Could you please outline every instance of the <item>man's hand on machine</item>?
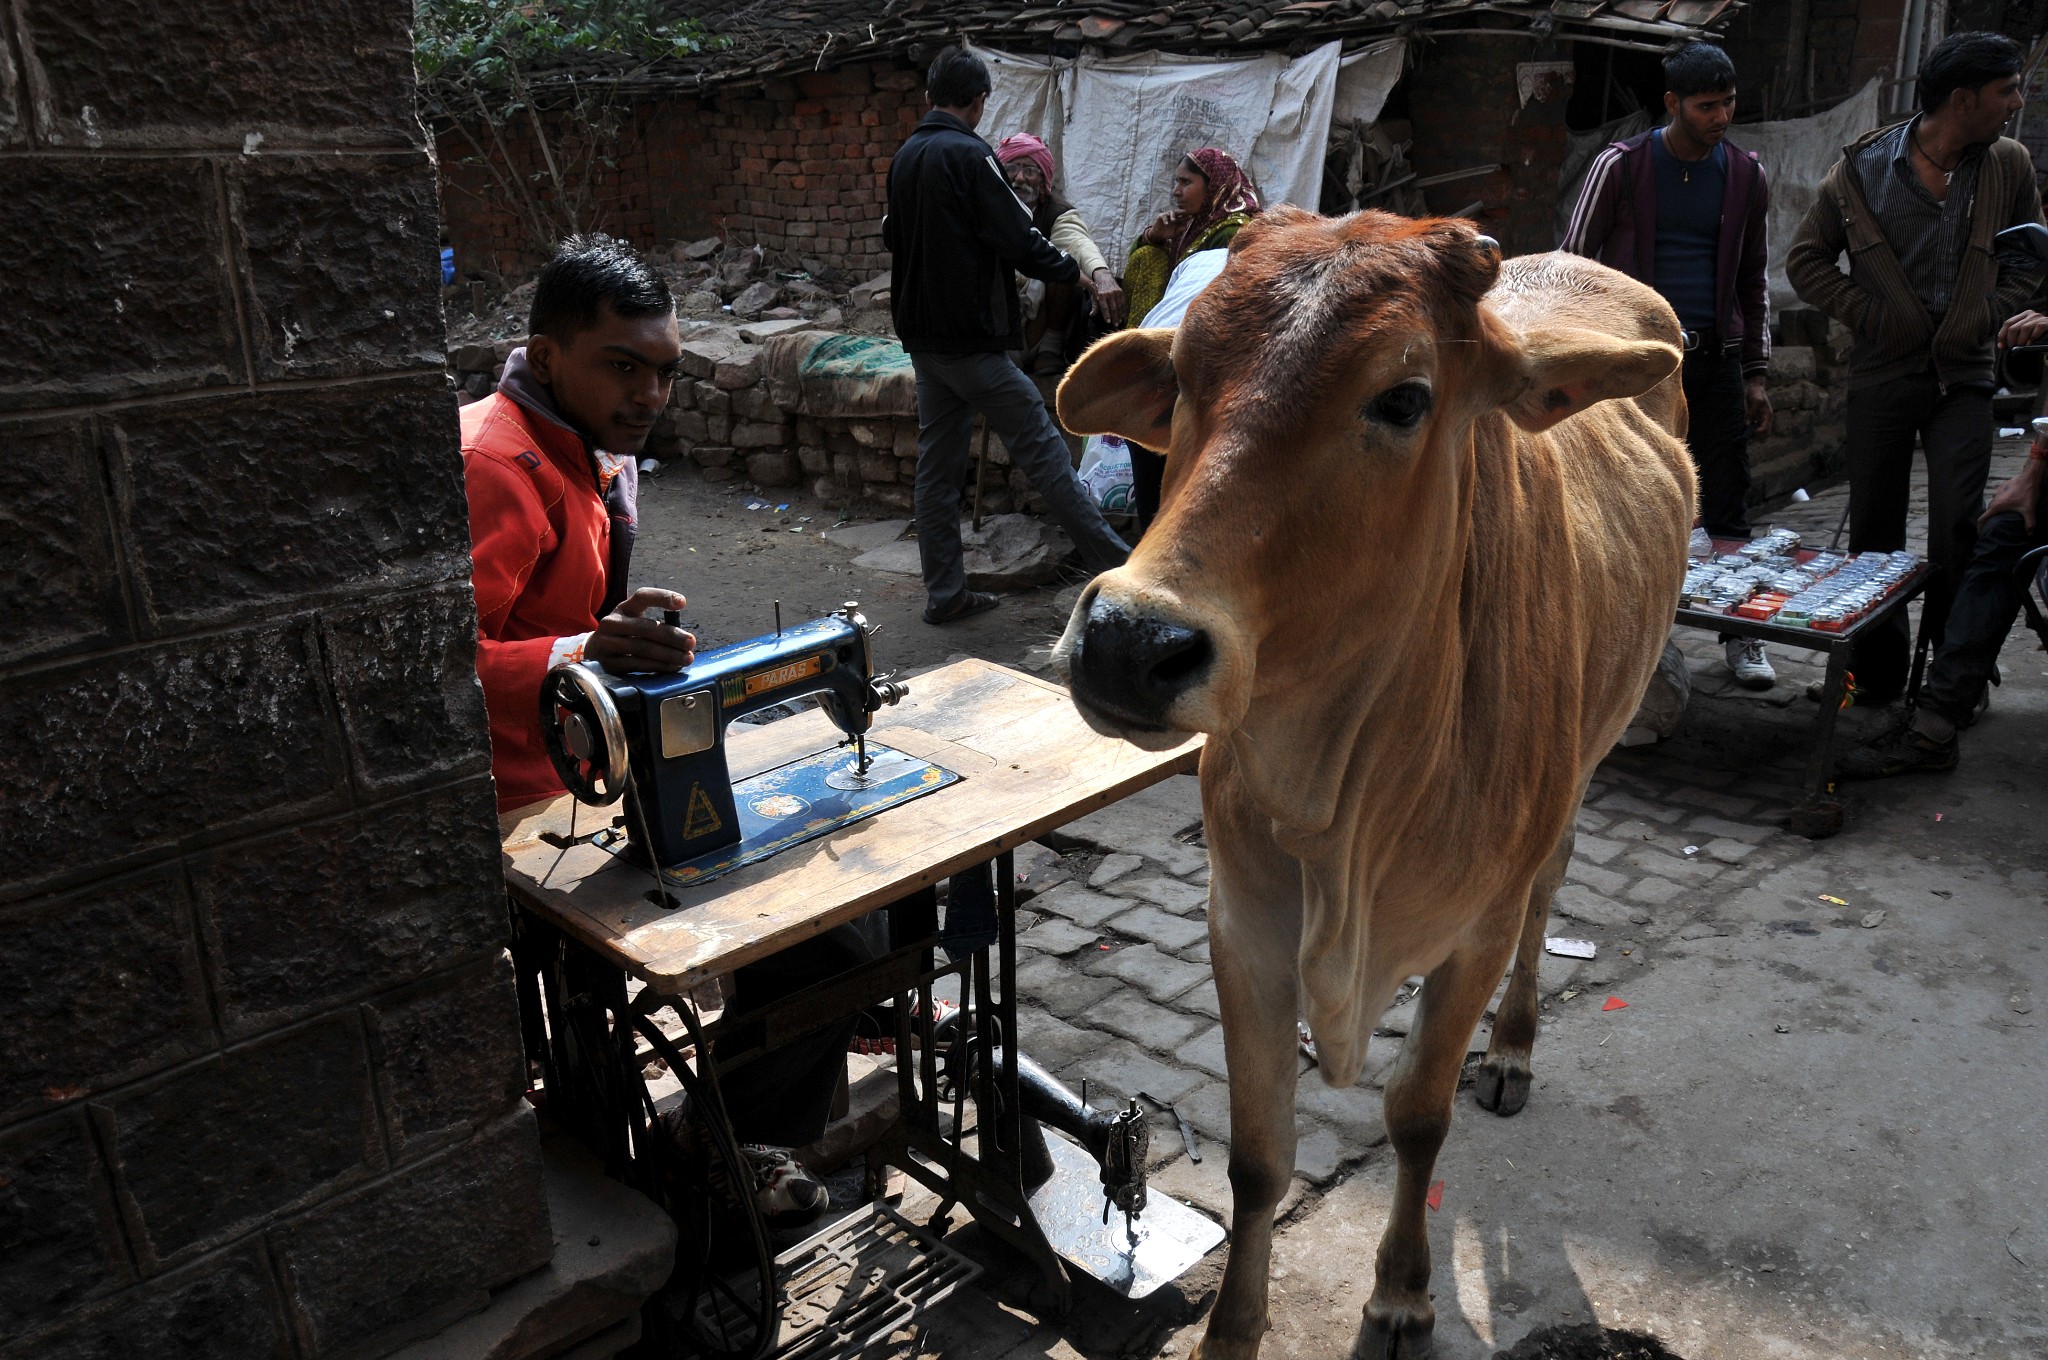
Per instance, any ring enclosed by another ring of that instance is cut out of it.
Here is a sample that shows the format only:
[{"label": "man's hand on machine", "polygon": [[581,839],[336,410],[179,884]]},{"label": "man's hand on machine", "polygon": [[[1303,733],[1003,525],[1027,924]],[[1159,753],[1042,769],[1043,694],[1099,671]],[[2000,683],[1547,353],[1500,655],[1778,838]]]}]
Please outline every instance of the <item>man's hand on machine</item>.
[{"label": "man's hand on machine", "polygon": [[644,586],[636,590],[598,623],[584,648],[584,659],[599,662],[614,673],[653,672],[674,672],[689,666],[694,659],[695,637],[687,631],[644,615],[653,610],[680,610],[686,606],[686,598],[677,592]]},{"label": "man's hand on machine", "polygon": [[2048,336],[2048,316],[2036,311],[2028,310],[2015,314],[2004,323],[1997,336],[1997,344],[2002,348],[2033,344]]}]

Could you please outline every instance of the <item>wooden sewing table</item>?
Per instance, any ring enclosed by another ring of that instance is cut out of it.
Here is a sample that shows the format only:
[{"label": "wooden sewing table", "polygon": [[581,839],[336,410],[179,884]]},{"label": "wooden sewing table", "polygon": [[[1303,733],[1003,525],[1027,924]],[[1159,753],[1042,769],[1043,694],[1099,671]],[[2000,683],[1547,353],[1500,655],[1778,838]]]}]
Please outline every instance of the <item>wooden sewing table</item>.
[{"label": "wooden sewing table", "polygon": [[[543,1067],[549,1112],[583,1137],[621,1180],[643,1181],[653,1113],[639,1074],[656,1011],[688,1008],[694,987],[849,920],[888,907],[892,949],[885,957],[731,1023],[713,1025],[720,1071],[884,1000],[895,1002],[901,1120],[875,1156],[970,1209],[985,1228],[1035,1261],[1064,1306],[1068,1280],[1029,1209],[1016,1157],[1020,1137],[1015,1048],[1001,1037],[1015,1034],[1015,847],[1173,774],[1192,770],[1201,739],[1155,754],[1088,730],[1064,689],[990,662],[969,658],[911,679],[909,697],[877,713],[870,739],[953,770],[963,780],[703,885],[669,888],[665,906],[651,874],[578,837],[608,826],[619,807],[590,808],[565,795],[503,816],[505,878],[515,907],[515,952],[528,1050]],[[956,1112],[950,1137],[943,1128],[931,1033],[933,982],[957,974],[982,1052],[1001,1056],[977,1066],[975,1153],[963,1149]],[[764,726],[730,731],[727,757],[735,782],[836,744],[841,733],[816,709]],[[939,964],[935,884],[994,861],[995,935]]]}]

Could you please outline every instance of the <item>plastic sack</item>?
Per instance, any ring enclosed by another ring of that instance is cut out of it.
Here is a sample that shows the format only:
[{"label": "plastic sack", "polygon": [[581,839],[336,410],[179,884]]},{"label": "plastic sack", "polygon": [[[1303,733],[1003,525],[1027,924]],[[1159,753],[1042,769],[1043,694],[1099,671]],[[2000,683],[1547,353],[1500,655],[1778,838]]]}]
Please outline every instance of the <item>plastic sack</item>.
[{"label": "plastic sack", "polygon": [[1107,512],[1121,512],[1130,509],[1133,478],[1132,464],[1128,446],[1121,437],[1111,434],[1087,435],[1078,476],[1084,489],[1100,508]]}]

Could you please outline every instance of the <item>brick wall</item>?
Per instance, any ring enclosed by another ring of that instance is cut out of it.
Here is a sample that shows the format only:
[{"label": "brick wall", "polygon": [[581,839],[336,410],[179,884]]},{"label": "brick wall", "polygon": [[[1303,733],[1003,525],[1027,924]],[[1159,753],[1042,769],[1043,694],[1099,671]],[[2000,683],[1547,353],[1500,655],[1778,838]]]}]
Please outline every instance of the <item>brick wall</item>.
[{"label": "brick wall", "polygon": [[0,362],[0,959],[0,1355],[329,1359],[381,1355],[549,1259],[551,1239],[511,997],[484,718],[474,672],[466,513],[435,298],[435,176],[414,111],[407,0],[318,5],[236,0],[195,7],[136,0],[18,0],[0,13],[0,304],[11,334]]},{"label": "brick wall", "polygon": [[1557,183],[1566,145],[1565,112],[1568,90],[1560,85],[1521,105],[1516,82],[1517,63],[1553,59],[1557,56],[1522,38],[1447,37],[1428,45],[1406,78],[1415,141],[1410,160],[1420,178],[1466,169],[1490,162],[1502,168],[1485,176],[1459,179],[1425,190],[1430,211],[1449,214],[1477,201],[1483,205],[1474,217],[1512,255],[1546,251],[1554,247]]},{"label": "brick wall", "polygon": [[[1797,117],[1819,112],[1856,92],[1871,74],[1857,65],[1859,14],[1866,0],[1807,0],[1804,49],[1807,69],[1791,73],[1787,68],[1789,42],[1794,16],[1792,0],[1755,0],[1728,23],[1719,40],[1736,65],[1739,83],[1739,112],[1747,116]],[[1811,101],[1805,94],[1809,69],[1811,77]],[[1899,0],[1884,0],[1897,10]]]},{"label": "brick wall", "polygon": [[[925,110],[921,75],[907,65],[857,64],[707,97],[647,96],[635,101],[619,118],[617,133],[598,148],[610,164],[596,167],[584,228],[609,231],[647,249],[715,233],[793,261],[809,258],[863,279],[888,268],[880,234],[888,160]],[[460,269],[516,280],[537,266],[547,252],[478,156],[477,146],[492,144],[480,130],[443,129],[437,140],[444,178],[443,215]],[[510,162],[552,202],[547,176],[529,128],[513,127],[505,142]],[[582,164],[573,120],[558,114],[545,120],[558,147],[558,164]]]}]

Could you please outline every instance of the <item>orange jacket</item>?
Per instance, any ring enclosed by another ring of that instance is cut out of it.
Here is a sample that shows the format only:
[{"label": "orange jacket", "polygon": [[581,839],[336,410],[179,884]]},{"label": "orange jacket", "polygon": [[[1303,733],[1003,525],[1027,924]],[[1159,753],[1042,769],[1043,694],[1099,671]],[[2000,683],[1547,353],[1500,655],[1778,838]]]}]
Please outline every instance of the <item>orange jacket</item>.
[{"label": "orange jacket", "polygon": [[563,787],[541,744],[538,710],[540,684],[551,665],[581,658],[583,642],[595,627],[606,595],[611,526],[596,465],[584,441],[570,430],[536,418],[503,393],[495,393],[461,410],[462,448],[472,535],[473,585],[479,624],[478,668],[486,701],[500,812],[558,794]]}]

